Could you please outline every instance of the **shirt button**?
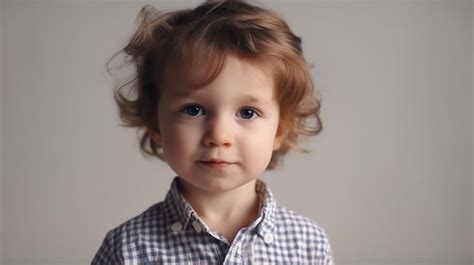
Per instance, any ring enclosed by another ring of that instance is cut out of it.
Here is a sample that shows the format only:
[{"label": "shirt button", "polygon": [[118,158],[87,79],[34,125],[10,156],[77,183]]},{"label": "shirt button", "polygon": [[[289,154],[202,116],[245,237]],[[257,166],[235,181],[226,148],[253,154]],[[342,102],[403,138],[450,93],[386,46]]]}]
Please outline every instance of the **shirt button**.
[{"label": "shirt button", "polygon": [[181,230],[182,228],[182,227],[181,223],[177,222],[175,223],[171,226],[171,230],[174,232],[177,232]]},{"label": "shirt button", "polygon": [[202,231],[202,227],[201,226],[197,221],[193,221],[192,224],[196,232],[199,233]]},{"label": "shirt button", "polygon": [[274,239],[272,234],[268,233],[269,234],[265,234],[264,239],[265,243],[270,244],[268,243],[272,243]]}]

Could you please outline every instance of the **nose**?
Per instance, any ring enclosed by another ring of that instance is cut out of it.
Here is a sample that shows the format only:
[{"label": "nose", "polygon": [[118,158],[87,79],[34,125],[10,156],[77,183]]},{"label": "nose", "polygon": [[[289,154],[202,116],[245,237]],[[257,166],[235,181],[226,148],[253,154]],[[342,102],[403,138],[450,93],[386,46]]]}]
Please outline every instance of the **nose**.
[{"label": "nose", "polygon": [[222,117],[215,117],[209,119],[206,125],[206,130],[205,134],[203,138],[203,142],[205,146],[214,147],[212,146],[219,147],[230,147],[233,143],[234,139],[234,135],[232,127],[231,122],[228,118],[220,116]]}]

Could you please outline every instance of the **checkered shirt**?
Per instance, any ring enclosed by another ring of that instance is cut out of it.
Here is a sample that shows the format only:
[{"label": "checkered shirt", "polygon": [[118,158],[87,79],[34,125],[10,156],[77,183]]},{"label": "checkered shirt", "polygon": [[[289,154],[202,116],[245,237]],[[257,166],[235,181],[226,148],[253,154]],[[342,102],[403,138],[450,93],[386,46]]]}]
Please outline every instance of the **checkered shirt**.
[{"label": "checkered shirt", "polygon": [[164,201],[155,204],[150,207],[140,214],[107,232],[103,241],[92,261],[91,265],[102,264],[227,264],[303,264],[334,265],[332,251],[325,230],[312,220],[296,213],[279,204],[273,196],[271,191],[262,180],[257,179],[256,190],[260,200],[259,216],[252,224],[239,230],[231,245],[223,235],[211,229],[205,224],[182,194],[179,187],[179,180],[176,175],[173,181]]}]

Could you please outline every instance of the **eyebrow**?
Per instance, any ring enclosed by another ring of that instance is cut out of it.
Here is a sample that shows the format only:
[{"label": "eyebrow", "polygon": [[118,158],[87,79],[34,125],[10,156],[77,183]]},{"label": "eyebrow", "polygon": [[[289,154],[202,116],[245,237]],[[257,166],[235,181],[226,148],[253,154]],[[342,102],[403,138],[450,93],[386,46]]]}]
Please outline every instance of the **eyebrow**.
[{"label": "eyebrow", "polygon": [[254,103],[259,103],[264,104],[267,102],[264,102],[260,99],[254,96],[250,95],[245,95],[241,97],[242,101],[246,101]]},{"label": "eyebrow", "polygon": [[[268,102],[263,100],[262,99],[252,95],[246,94],[247,95],[243,95],[238,98],[239,102],[246,102],[262,104],[268,104]],[[172,100],[185,100],[193,98],[195,96],[199,97],[199,95],[195,95],[197,94],[190,92],[192,93],[187,93],[175,94],[172,96]]]}]

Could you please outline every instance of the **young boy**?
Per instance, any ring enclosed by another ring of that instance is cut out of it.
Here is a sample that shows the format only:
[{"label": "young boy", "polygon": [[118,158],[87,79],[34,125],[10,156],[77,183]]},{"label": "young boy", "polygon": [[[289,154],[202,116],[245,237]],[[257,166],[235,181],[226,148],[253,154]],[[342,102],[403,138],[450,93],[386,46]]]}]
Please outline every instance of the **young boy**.
[{"label": "young boy", "polygon": [[[115,94],[121,118],[127,125],[146,129],[141,141],[141,150],[165,161],[176,173],[165,199],[108,232],[91,264],[318,264],[327,265],[334,264],[331,248],[325,230],[313,221],[286,208],[277,202],[268,186],[258,177],[265,171],[276,168],[281,162],[281,158],[292,148],[305,151],[296,145],[301,135],[316,135],[322,129],[319,117],[320,102],[314,89],[309,70],[301,49],[301,39],[293,34],[285,21],[272,11],[240,1],[207,1],[194,9],[165,13],[160,13],[148,5],[139,12],[139,27],[123,51],[130,56],[137,70],[137,75],[131,88],[138,98],[130,99],[119,93]],[[316,118],[314,127],[308,125],[309,118]]]}]

